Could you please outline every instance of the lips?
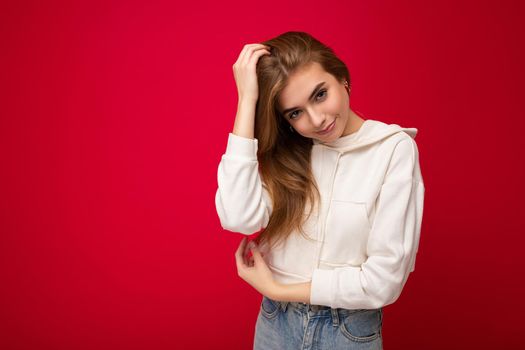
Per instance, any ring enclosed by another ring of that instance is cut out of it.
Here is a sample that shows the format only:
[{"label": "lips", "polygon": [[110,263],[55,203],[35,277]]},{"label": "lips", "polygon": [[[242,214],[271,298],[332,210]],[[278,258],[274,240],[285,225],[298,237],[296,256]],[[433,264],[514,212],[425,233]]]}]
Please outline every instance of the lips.
[{"label": "lips", "polygon": [[328,132],[332,130],[330,129],[332,129],[335,122],[335,119],[328,127],[323,130],[319,132],[316,133],[321,134],[326,134]]}]

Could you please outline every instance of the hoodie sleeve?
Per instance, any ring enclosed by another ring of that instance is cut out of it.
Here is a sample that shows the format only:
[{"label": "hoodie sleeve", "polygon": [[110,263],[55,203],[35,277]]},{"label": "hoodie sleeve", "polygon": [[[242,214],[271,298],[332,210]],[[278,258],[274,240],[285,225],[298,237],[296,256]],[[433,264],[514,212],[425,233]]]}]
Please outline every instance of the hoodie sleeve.
[{"label": "hoodie sleeve", "polygon": [[412,138],[405,138],[397,144],[390,161],[376,204],[376,212],[367,243],[367,259],[360,267],[348,266],[336,268],[332,270],[315,269],[312,276],[310,304],[327,305],[333,308],[360,309],[373,309],[383,307],[396,301],[400,294],[410,272],[414,270],[415,259],[418,248],[423,211],[424,185],[419,166],[417,145]]},{"label": "hoodie sleeve", "polygon": [[258,140],[244,137],[229,133],[226,151],[222,156],[217,172],[218,187],[215,197],[215,204],[222,228],[230,231],[242,233],[247,235],[258,232],[268,224],[271,208],[271,202],[267,191],[263,186],[260,176],[257,157]]}]

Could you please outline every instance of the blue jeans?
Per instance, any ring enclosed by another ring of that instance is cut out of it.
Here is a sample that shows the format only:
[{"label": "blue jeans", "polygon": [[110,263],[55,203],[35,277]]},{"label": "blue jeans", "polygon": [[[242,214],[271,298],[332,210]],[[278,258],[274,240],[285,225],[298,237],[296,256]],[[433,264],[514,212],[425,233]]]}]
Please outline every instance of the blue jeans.
[{"label": "blue jeans", "polygon": [[293,302],[280,302],[263,296],[255,328],[254,350],[303,350],[310,349],[315,350],[360,349],[382,349],[382,331],[383,309],[358,309],[352,310],[339,308],[333,309],[327,306],[322,306]]}]

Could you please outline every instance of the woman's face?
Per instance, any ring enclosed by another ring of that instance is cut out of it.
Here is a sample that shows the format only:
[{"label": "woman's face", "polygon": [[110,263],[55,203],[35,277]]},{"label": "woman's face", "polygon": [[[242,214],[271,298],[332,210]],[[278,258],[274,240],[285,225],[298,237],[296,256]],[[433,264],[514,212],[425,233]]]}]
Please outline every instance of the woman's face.
[{"label": "woman's face", "polygon": [[330,142],[340,137],[348,127],[348,122],[350,113],[349,96],[344,85],[333,76],[324,70],[318,62],[313,63],[290,76],[286,86],[279,96],[279,110],[288,123],[300,134],[305,137],[317,139],[322,142]]}]

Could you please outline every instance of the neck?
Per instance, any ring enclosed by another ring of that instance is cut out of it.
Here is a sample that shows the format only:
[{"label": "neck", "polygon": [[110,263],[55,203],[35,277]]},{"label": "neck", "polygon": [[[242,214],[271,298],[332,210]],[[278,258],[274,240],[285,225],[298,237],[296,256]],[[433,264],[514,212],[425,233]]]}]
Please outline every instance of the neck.
[{"label": "neck", "polygon": [[350,109],[349,110],[349,115],[344,132],[341,136],[345,136],[355,132],[359,130],[364,121],[360,116],[355,113]]}]

